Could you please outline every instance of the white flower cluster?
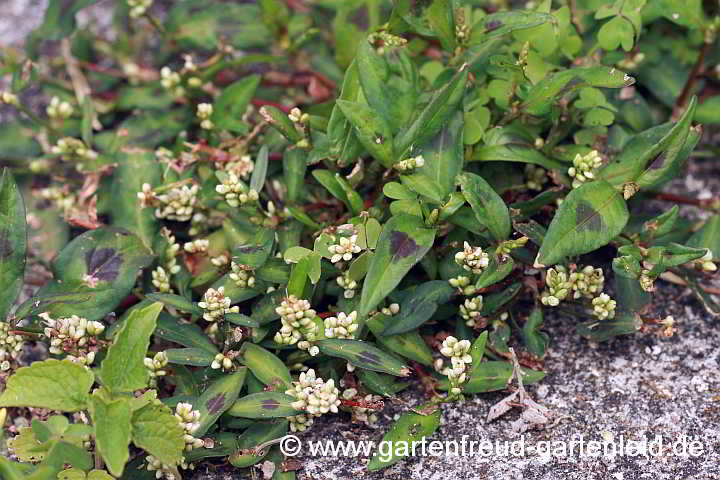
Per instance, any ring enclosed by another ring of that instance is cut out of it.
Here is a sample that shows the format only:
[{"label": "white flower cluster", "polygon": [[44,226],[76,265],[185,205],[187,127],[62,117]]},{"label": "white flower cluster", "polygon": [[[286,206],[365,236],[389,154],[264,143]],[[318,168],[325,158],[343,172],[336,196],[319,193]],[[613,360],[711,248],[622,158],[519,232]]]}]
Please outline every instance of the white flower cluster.
[{"label": "white flower cluster", "polygon": [[203,447],[204,443],[201,439],[193,437],[193,432],[199,427],[199,420],[201,415],[199,410],[193,410],[193,404],[181,402],[176,405],[174,416],[177,418],[185,433],[185,450],[189,451],[194,449]]},{"label": "white flower cluster", "polygon": [[480,247],[472,247],[466,240],[464,243],[464,250],[456,253],[455,256],[455,262],[463,267],[466,271],[470,271],[474,274],[478,274],[482,273],[483,269],[489,265],[489,255]]},{"label": "white flower cluster", "polygon": [[72,106],[69,102],[65,101],[61,101],[56,95],[51,100],[49,105],[47,106],[46,111],[47,115],[52,119],[64,119],[69,117],[73,114],[74,110]]},{"label": "white flower cluster", "polygon": [[210,263],[217,267],[221,267],[228,264],[230,261],[230,259],[228,255],[224,253],[221,253],[220,255],[210,258]]},{"label": "white flower cluster", "polygon": [[170,275],[178,273],[182,268],[177,264],[176,256],[180,249],[180,244],[175,241],[175,238],[167,228],[162,228],[161,234],[167,238],[168,246],[164,253],[165,268],[167,269]]},{"label": "white flower cluster", "polygon": [[336,278],[336,281],[339,286],[344,289],[343,295],[345,299],[349,299],[355,297],[356,291],[359,287],[358,282],[350,278],[348,272]]},{"label": "white flower cluster", "polygon": [[20,105],[19,98],[14,94],[10,92],[6,91],[2,91],[1,93],[0,91],[0,103],[8,104],[9,105],[18,106]]},{"label": "white flower cluster", "polygon": [[290,110],[288,117],[289,119],[296,124],[301,124],[305,123],[309,121],[309,116],[307,113],[303,113],[298,107],[295,107]]},{"label": "white flower cluster", "polygon": [[222,184],[216,186],[216,192],[224,196],[227,203],[232,207],[237,207],[244,204],[257,201],[259,197],[257,190],[249,189],[246,186],[235,173],[229,172]]},{"label": "white flower cluster", "polygon": [[172,71],[169,67],[165,66],[160,71],[161,76],[161,80],[160,82],[162,87],[173,92],[177,96],[181,96],[185,94],[185,89],[181,85],[181,77],[179,73]]},{"label": "white flower cluster", "polygon": [[336,263],[342,260],[344,261],[348,261],[352,260],[354,254],[360,253],[361,249],[359,245],[357,245],[357,235],[352,235],[348,237],[339,237],[338,243],[329,245],[328,249],[332,256],[330,260],[332,263]]},{"label": "white flower cluster", "polygon": [[341,402],[339,398],[339,391],[335,386],[334,379],[324,380],[315,376],[314,369],[310,369],[306,372],[300,373],[299,380],[293,383],[293,387],[284,393],[298,399],[290,405],[297,410],[303,410],[307,413],[289,417],[291,432],[304,431],[313,424],[313,417],[320,417],[321,415],[329,412],[336,413]]},{"label": "white flower cluster", "polygon": [[314,340],[317,332],[317,326],[314,321],[317,312],[312,308],[308,300],[302,299],[298,299],[295,295],[291,295],[281,302],[280,306],[276,307],[276,313],[280,315],[282,326],[273,339],[276,343],[290,345],[297,343],[298,348],[306,350],[313,356],[317,355],[319,352],[318,346],[310,346],[310,341]]},{"label": "white flower cluster", "polygon": [[60,210],[65,214],[68,214],[75,206],[77,202],[77,199],[75,195],[67,189],[56,186],[52,186],[40,189],[38,192],[38,197],[48,200],[53,203],[56,208]]},{"label": "white flower cluster", "polygon": [[156,479],[175,480],[175,476],[172,472],[171,466],[165,464],[158,459],[151,455],[147,455],[145,459],[147,463],[146,468],[149,471],[155,471],[155,475]]},{"label": "white flower cluster", "polygon": [[11,360],[16,359],[23,348],[23,340],[22,336],[13,334],[10,333],[10,323],[6,322],[0,322],[0,371],[8,371],[11,367]]},{"label": "white flower cluster", "polygon": [[201,120],[201,128],[206,130],[210,130],[215,127],[210,118],[213,113],[213,105],[208,103],[201,103],[197,105],[197,110],[196,114],[197,118]]},{"label": "white flower cluster", "polygon": [[224,294],[224,287],[220,287],[217,289],[209,288],[205,293],[202,301],[198,303],[199,307],[205,310],[203,317],[206,321],[212,322],[216,322],[220,320],[228,313],[239,313],[239,307],[237,306],[231,307],[231,299]]},{"label": "white flower cluster", "polygon": [[425,159],[422,155],[418,155],[420,156],[413,157],[399,161],[393,165],[393,168],[401,172],[408,172],[414,170],[414,169],[423,167],[425,163]]},{"label": "white flower cluster", "polygon": [[614,318],[615,315],[616,301],[612,299],[609,295],[603,293],[596,297],[592,300],[593,312],[597,318],[601,320],[610,319]]},{"label": "white flower cluster", "polygon": [[465,299],[464,303],[460,307],[460,313],[467,326],[471,327],[480,326],[481,312],[483,305],[483,295],[478,295],[472,298]]},{"label": "white flower cluster", "polygon": [[353,339],[359,326],[357,322],[357,311],[353,311],[349,314],[345,314],[343,311],[338,313],[337,317],[333,316],[329,317],[324,320],[325,330],[325,336],[328,338]]},{"label": "white flower cluster", "polygon": [[155,214],[158,218],[182,222],[189,221],[192,217],[199,189],[198,185],[182,185],[171,189],[166,193],[161,194],[153,197],[162,204],[156,209]]},{"label": "white flower cluster", "polygon": [[205,239],[197,239],[190,242],[184,243],[183,247],[184,251],[192,254],[199,253],[206,253],[209,248],[209,240]]},{"label": "white flower cluster", "polygon": [[46,312],[39,315],[45,322],[47,326],[44,330],[44,335],[50,339],[49,352],[53,354],[67,354],[65,358],[82,365],[92,365],[96,352],[90,349],[94,344],[94,338],[103,332],[105,328],[102,323],[73,315],[65,318],[53,319]]},{"label": "white flower cluster", "polygon": [[436,360],[436,368],[440,370],[442,374],[447,376],[450,381],[452,394],[459,394],[461,391],[459,386],[467,381],[467,365],[472,363],[472,358],[469,352],[471,344],[468,340],[459,340],[452,336],[448,336],[443,342],[440,351],[442,355],[450,359],[451,366],[443,368],[438,368],[443,365],[442,359]]},{"label": "white flower cluster", "polygon": [[144,358],[144,366],[149,370],[150,380],[151,386],[156,386],[157,377],[161,377],[166,375],[167,373],[164,369],[168,363],[168,358],[165,352],[159,352],[154,355],[153,359],[148,357]]},{"label": "white flower cluster", "polygon": [[130,18],[138,18],[145,14],[145,12],[149,9],[153,2],[153,0],[127,0],[127,3],[130,8],[129,14]]},{"label": "white flower cluster", "polygon": [[450,278],[448,281],[451,286],[455,288],[459,289],[462,294],[467,296],[474,295],[477,290],[475,286],[470,284],[470,278],[466,276],[461,275],[454,278]]},{"label": "white flower cluster", "polygon": [[238,159],[227,163],[225,169],[229,173],[233,173],[240,178],[247,179],[250,175],[254,169],[254,163],[249,155],[243,155]]},{"label": "white flower cluster", "polygon": [[601,293],[604,287],[604,275],[602,269],[593,267],[592,265],[588,265],[577,271],[570,273],[569,277],[569,281],[572,286],[573,294],[573,298],[578,299],[582,297],[590,298],[594,298],[597,294]]},{"label": "white flower cluster", "polygon": [[221,367],[223,371],[231,370],[233,366],[233,362],[231,358],[221,353],[219,353],[215,356],[211,366],[212,369],[221,369]]},{"label": "white flower cluster", "polygon": [[393,48],[405,46],[407,43],[407,39],[391,34],[386,31],[381,31],[377,32],[374,32],[368,35],[367,40],[371,45],[375,47],[376,52],[380,55],[384,54],[386,48]]},{"label": "white flower cluster", "polygon": [[548,178],[546,170],[533,164],[525,164],[524,174],[526,183],[525,184],[529,189],[539,191],[543,189],[543,185],[548,181]]},{"label": "white flower cluster", "polygon": [[[352,421],[363,423],[369,426],[373,426],[377,421],[378,417],[374,410],[365,407],[351,406],[352,417]],[[347,388],[342,393],[342,397],[346,400],[351,400],[361,402],[367,404],[382,402],[382,396],[370,394],[364,396],[360,396],[356,388]]]},{"label": "white flower cluster", "polygon": [[170,293],[172,290],[170,283],[170,276],[162,266],[158,266],[151,272],[152,282],[153,286],[161,293]]},{"label": "white flower cluster", "polygon": [[573,166],[568,169],[568,174],[573,178],[572,187],[576,188],[582,185],[586,181],[594,179],[596,169],[602,165],[602,159],[596,150],[593,150],[584,156],[578,153],[573,160]]},{"label": "white flower cluster", "polygon": [[242,288],[254,288],[256,281],[256,279],[253,273],[255,271],[249,266],[232,262],[231,265],[231,271],[229,274],[230,279],[234,281],[236,285]]},{"label": "white flower cluster", "polygon": [[72,137],[65,137],[57,140],[56,144],[51,149],[51,154],[60,155],[63,160],[68,161],[74,158],[82,158],[92,160],[98,157],[98,153],[88,147],[87,147],[83,141]]}]

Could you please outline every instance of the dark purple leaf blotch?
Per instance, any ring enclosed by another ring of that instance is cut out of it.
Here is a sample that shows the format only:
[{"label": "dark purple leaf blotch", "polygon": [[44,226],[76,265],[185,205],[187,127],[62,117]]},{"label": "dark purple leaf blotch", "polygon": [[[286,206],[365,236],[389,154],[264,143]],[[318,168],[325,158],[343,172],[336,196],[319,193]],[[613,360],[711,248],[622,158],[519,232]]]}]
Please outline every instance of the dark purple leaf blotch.
[{"label": "dark purple leaf blotch", "polygon": [[393,231],[390,235],[390,251],[392,256],[392,260],[395,261],[408,257],[420,250],[420,248],[415,241],[404,232],[398,231]]}]

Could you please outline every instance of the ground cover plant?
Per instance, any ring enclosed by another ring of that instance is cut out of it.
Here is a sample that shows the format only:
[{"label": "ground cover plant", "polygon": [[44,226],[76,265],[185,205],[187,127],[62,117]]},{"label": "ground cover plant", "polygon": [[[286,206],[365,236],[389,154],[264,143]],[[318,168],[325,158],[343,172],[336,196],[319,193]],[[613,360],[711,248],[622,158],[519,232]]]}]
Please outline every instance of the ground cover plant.
[{"label": "ground cover plant", "polygon": [[[0,472],[9,479],[179,478],[197,465],[229,465],[275,479],[294,478],[299,465],[283,458],[276,441],[289,432],[301,435],[322,415],[344,415],[348,421],[372,426],[386,401],[414,383],[423,386],[428,402],[403,413],[383,438],[415,441],[434,432],[440,423],[439,405],[485,392],[509,389],[511,394],[491,409],[489,421],[516,407],[523,412],[510,428],[520,432],[550,423],[554,416],[523,389],[544,377],[543,359],[553,340],[543,329],[543,316],[554,311],[577,325],[577,335],[598,343],[626,334],[674,335],[674,318],[649,315],[653,297],[667,281],[689,286],[710,315],[720,315],[711,282],[720,253],[720,200],[688,198],[662,190],[691,157],[717,157],[718,148],[703,142],[703,130],[720,123],[717,3],[697,0],[589,0],[514,2],[497,1],[260,0],[256,2],[126,0],[114,3],[111,26],[102,31],[78,24],[74,16],[94,0],[50,1],[42,24],[20,50],[5,48],[2,57],[4,119],[0,133],[0,361],[4,386],[0,399],[12,459],[0,459]],[[369,470],[385,469],[408,453],[370,458]],[[649,217],[643,207],[651,198],[666,201],[666,212]],[[677,202],[708,212],[700,221],[682,217]]]}]

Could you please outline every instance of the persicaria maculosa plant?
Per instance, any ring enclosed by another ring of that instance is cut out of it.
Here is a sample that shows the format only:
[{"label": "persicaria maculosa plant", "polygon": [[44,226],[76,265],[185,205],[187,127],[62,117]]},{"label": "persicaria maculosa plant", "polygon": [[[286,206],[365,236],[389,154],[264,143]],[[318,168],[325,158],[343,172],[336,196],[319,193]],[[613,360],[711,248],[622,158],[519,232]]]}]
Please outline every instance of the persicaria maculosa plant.
[{"label": "persicaria maculosa plant", "polygon": [[[709,283],[720,254],[720,201],[687,198],[663,190],[698,151],[703,128],[720,123],[717,41],[718,6],[698,0],[594,0],[513,2],[498,0],[256,2],[179,1],[167,6],[139,0],[115,1],[110,36],[76,24],[75,13],[94,2],[51,0],[42,26],[27,39],[25,51],[4,49],[0,161],[4,167],[0,183],[0,373],[4,384],[0,404],[15,426],[8,443],[14,461],[0,460],[4,478],[176,478],[200,464],[223,462],[239,469],[270,461],[274,479],[293,478],[275,442],[289,432],[304,434],[321,417],[335,415],[373,427],[386,400],[410,385],[424,385],[428,402],[401,415],[384,439],[416,441],[438,429],[441,403],[461,402],[469,395],[517,387],[504,401],[533,411],[532,420],[513,424],[517,430],[541,427],[553,414],[530,398],[523,386],[543,379],[543,359],[552,341],[543,328],[544,314],[557,314],[576,324],[578,335],[596,342],[637,332],[673,336],[674,318],[649,315],[653,295],[668,281],[689,287],[712,316],[720,313]],[[681,200],[700,211],[691,222],[676,205],[658,215],[647,213],[648,200]],[[403,457],[371,458],[370,470],[385,468]],[[43,354],[31,364],[23,352],[30,348]]]}]

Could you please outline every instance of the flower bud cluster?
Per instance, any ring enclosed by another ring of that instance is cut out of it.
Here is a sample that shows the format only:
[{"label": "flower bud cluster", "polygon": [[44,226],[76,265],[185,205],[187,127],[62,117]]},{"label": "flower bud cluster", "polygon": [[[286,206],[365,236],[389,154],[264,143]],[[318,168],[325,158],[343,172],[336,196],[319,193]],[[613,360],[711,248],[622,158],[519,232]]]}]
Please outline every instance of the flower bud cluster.
[{"label": "flower bud cluster", "polygon": [[602,269],[587,265],[580,270],[570,273],[569,280],[572,286],[573,294],[573,298],[578,299],[582,297],[588,298],[592,298],[601,293],[604,287],[604,275]]},{"label": "flower bud cluster", "polygon": [[397,315],[400,311],[400,305],[397,303],[392,303],[387,307],[383,307],[380,311],[383,315],[390,316]]},{"label": "flower bud cluster", "polygon": [[374,46],[377,53],[381,55],[385,53],[385,48],[393,48],[402,47],[407,44],[407,40],[405,38],[390,34],[386,31],[380,31],[378,32],[374,32],[368,35],[367,40],[370,44]]},{"label": "flower bud cluster", "polygon": [[533,164],[526,164],[524,171],[525,180],[525,184],[528,188],[532,190],[539,191],[543,189],[543,185],[548,181],[547,171],[544,169]]},{"label": "flower bud cluster", "polygon": [[165,66],[160,70],[161,78],[160,82],[162,87],[167,90],[172,91],[174,95],[179,97],[184,95],[185,89],[181,85],[182,80],[180,74],[177,72],[172,71],[169,67]]},{"label": "flower bud cluster", "polygon": [[496,253],[500,255],[508,255],[513,250],[517,248],[522,248],[528,242],[529,238],[525,236],[514,239],[501,242],[496,249]]},{"label": "flower bud cluster", "polygon": [[208,103],[201,103],[197,105],[197,110],[196,114],[197,118],[201,120],[201,128],[208,130],[211,130],[214,126],[213,122],[210,119],[213,113],[213,105]]},{"label": "flower bud cluster", "polygon": [[243,179],[247,179],[250,175],[254,169],[254,163],[249,155],[242,155],[236,160],[227,163],[225,169],[229,173],[233,173],[237,176]]},{"label": "flower bud cluster", "polygon": [[[373,426],[378,421],[378,417],[374,410],[369,408],[353,406],[351,407],[352,421],[363,423],[369,426]],[[342,398],[346,400],[351,400],[361,402],[367,404],[378,403],[382,401],[382,396],[370,394],[363,396],[360,395],[356,388],[347,388],[342,393]]]},{"label": "flower bud cluster", "polygon": [[616,301],[612,299],[609,295],[603,293],[596,297],[592,300],[593,312],[597,318],[601,320],[610,319],[614,318],[615,315]]},{"label": "flower bud cluster", "polygon": [[273,339],[276,343],[289,345],[297,343],[299,349],[307,349],[312,356],[317,355],[319,349],[315,346],[311,346],[309,342],[315,339],[317,330],[317,326],[314,321],[317,312],[312,308],[308,300],[303,299],[299,299],[294,295],[290,295],[281,302],[280,306],[276,307],[276,313],[280,315],[281,322],[282,326]]},{"label": "flower bud cluster", "polygon": [[57,209],[62,211],[66,215],[73,210],[77,202],[77,197],[67,188],[63,188],[56,186],[52,186],[40,189],[37,193],[39,197],[50,201]]},{"label": "flower bud cluster", "polygon": [[223,181],[222,184],[216,186],[216,192],[224,196],[227,203],[232,207],[237,207],[248,203],[258,201],[259,195],[257,191],[253,189],[249,189],[240,179],[235,173],[229,172],[227,176]]},{"label": "flower bud cluster", "polygon": [[705,255],[699,259],[692,261],[688,265],[697,270],[708,272],[714,272],[717,270],[717,266],[714,262],[713,254],[712,250],[708,249]]},{"label": "flower bud cluster", "polygon": [[92,160],[97,158],[97,153],[88,147],[82,140],[71,137],[65,137],[59,139],[56,144],[51,149],[51,153],[57,155],[61,155],[62,160],[69,161],[75,158]]},{"label": "flower bud cluster", "polygon": [[[440,351],[442,355],[450,359],[451,365],[442,369],[441,373],[447,376],[451,384],[451,394],[460,394],[459,386],[467,381],[467,365],[472,364],[472,358],[469,352],[471,344],[468,340],[459,340],[452,336],[448,336],[443,342]],[[438,367],[441,362],[437,362]]]},{"label": "flower bud cluster", "polygon": [[151,273],[153,286],[161,293],[168,293],[172,292],[172,288],[170,282],[170,276],[162,266],[157,266]]},{"label": "flower bud cluster", "polygon": [[593,150],[585,155],[577,154],[573,160],[573,166],[568,169],[568,173],[573,179],[572,185],[575,189],[580,186],[586,181],[594,179],[596,170],[602,165],[602,159],[596,150]]},{"label": "flower bud cluster", "polygon": [[22,336],[13,334],[10,333],[10,322],[0,322],[0,371],[8,371],[11,367],[11,361],[17,358],[23,347],[23,340]]},{"label": "flower bud cluster", "polygon": [[206,253],[209,248],[209,240],[205,239],[197,239],[190,242],[184,243],[183,247],[184,251],[192,254],[199,253]]},{"label": "flower bud cluster", "polygon": [[359,245],[357,245],[357,235],[352,235],[348,237],[339,237],[338,243],[329,245],[328,249],[332,256],[330,260],[332,263],[336,263],[342,260],[344,261],[348,261],[352,260],[354,254],[360,253],[361,249]]},{"label": "flower bud cluster", "polygon": [[10,92],[6,91],[2,91],[0,94],[0,103],[16,106],[16,107],[20,105],[18,96]]},{"label": "flower bud cluster", "polygon": [[290,110],[288,117],[289,119],[296,124],[303,124],[309,122],[309,116],[307,113],[303,113],[298,107],[295,107]]},{"label": "flower bud cluster", "polygon": [[338,313],[337,317],[333,316],[329,317],[324,320],[325,330],[325,337],[330,338],[351,339],[355,338],[355,334],[359,326],[357,322],[357,311],[353,311],[349,314],[345,314],[343,311]]},{"label": "flower bud cluster", "polygon": [[255,286],[256,280],[253,269],[247,265],[231,262],[231,271],[229,274],[230,279],[234,281],[236,285],[242,288],[252,288]]},{"label": "flower bud cluster", "polygon": [[450,278],[448,281],[451,286],[455,288],[459,289],[462,294],[467,296],[474,295],[477,290],[475,286],[470,283],[470,278],[466,276],[461,275],[455,278]]},{"label": "flower bud cluster", "polygon": [[144,358],[144,365],[149,371],[151,387],[156,385],[157,377],[161,377],[166,375],[168,373],[164,369],[168,363],[168,358],[165,352],[159,352],[154,355],[153,359],[148,357]]},{"label": "flower bud cluster", "polygon": [[560,302],[566,298],[572,289],[572,285],[569,280],[567,269],[563,266],[559,265],[553,268],[549,268],[546,273],[545,283],[546,283],[547,290],[542,294],[541,299],[542,304],[548,306],[557,306]]},{"label": "flower bud cluster", "polygon": [[489,255],[480,247],[473,247],[466,241],[464,244],[464,250],[456,253],[455,256],[455,262],[460,265],[466,270],[471,272],[474,274],[478,274],[482,273],[484,268],[488,266],[489,262]]},{"label": "flower bud cluster", "polygon": [[420,156],[413,157],[399,161],[393,165],[393,168],[401,172],[408,172],[414,170],[414,169],[423,167],[425,163],[425,159],[422,155],[418,155]]},{"label": "flower bud cluster", "polygon": [[480,326],[481,320],[481,312],[483,305],[483,299],[482,295],[478,295],[472,298],[465,299],[464,303],[460,307],[460,313],[462,318],[464,319],[467,326],[472,327]]},{"label": "flower bud cluster", "polygon": [[74,110],[72,106],[69,102],[65,101],[61,101],[56,95],[51,100],[50,104],[47,106],[46,111],[47,115],[52,119],[64,119],[69,117],[73,114]]},{"label": "flower bud cluster", "polygon": [[350,299],[354,297],[359,286],[358,282],[350,278],[349,274],[346,271],[346,273],[336,278],[336,281],[339,286],[344,289],[343,295],[345,299]]},{"label": "flower bud cluster", "polygon": [[65,358],[82,365],[91,365],[95,357],[95,338],[103,332],[105,328],[102,323],[73,315],[65,318],[52,319],[47,312],[39,315],[45,322],[47,326],[44,330],[44,334],[50,341],[49,352],[53,354],[67,354]]},{"label": "flower bud cluster", "polygon": [[138,18],[145,14],[145,12],[149,9],[153,2],[153,0],[127,0],[127,3],[130,8],[129,14],[130,18]]},{"label": "flower bud cluster", "polygon": [[313,422],[313,417],[319,417],[323,414],[330,412],[337,413],[341,401],[339,398],[339,391],[335,386],[334,379],[324,380],[315,376],[314,369],[310,369],[306,372],[300,373],[299,380],[293,383],[293,388],[286,390],[286,394],[297,399],[290,405],[297,410],[305,410],[305,414],[289,417],[291,431],[305,431]]},{"label": "flower bud cluster", "polygon": [[222,353],[219,353],[215,356],[211,366],[212,369],[221,369],[221,367],[223,371],[231,370],[233,367],[233,363],[232,358],[227,356]]},{"label": "flower bud cluster", "polygon": [[154,197],[161,205],[156,209],[155,214],[158,218],[182,222],[189,221],[192,217],[199,189],[198,185],[182,185],[171,189],[166,193],[158,195]]},{"label": "flower bud cluster", "polygon": [[223,318],[226,313],[239,313],[239,307],[237,306],[231,307],[231,299],[224,294],[224,287],[220,287],[217,289],[209,288],[205,293],[202,301],[198,303],[199,307],[205,310],[203,317],[206,321],[213,322],[217,322]]},{"label": "flower bud cluster", "polygon": [[181,269],[177,262],[176,256],[180,249],[180,244],[175,241],[175,238],[167,228],[163,228],[161,233],[166,239],[168,243],[168,247],[165,250],[164,254],[165,268],[170,275],[177,274]]},{"label": "flower bud cluster", "polygon": [[193,433],[199,426],[199,420],[201,415],[199,410],[193,410],[193,404],[181,402],[177,404],[175,411],[175,416],[178,420],[184,431],[185,443],[185,450],[190,451],[196,448],[200,448],[204,446],[204,442],[201,439],[193,437]]},{"label": "flower bud cluster", "polygon": [[618,68],[625,70],[632,70],[638,67],[640,63],[642,63],[645,59],[645,54],[641,52],[638,52],[629,57],[624,58],[617,63]]},{"label": "flower bud cluster", "polygon": [[222,267],[226,265],[230,262],[230,259],[227,254],[223,253],[219,255],[211,258],[210,260],[211,264],[212,264],[217,267]]}]

